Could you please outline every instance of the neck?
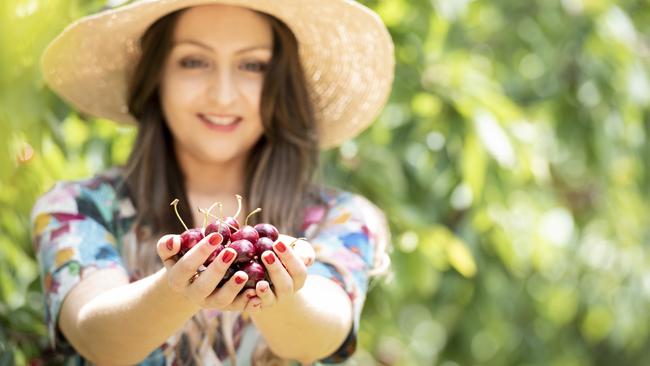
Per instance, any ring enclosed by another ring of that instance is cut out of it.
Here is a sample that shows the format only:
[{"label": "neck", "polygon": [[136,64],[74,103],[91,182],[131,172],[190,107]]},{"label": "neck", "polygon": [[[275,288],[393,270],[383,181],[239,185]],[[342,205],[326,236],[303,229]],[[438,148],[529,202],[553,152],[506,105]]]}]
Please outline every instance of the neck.
[{"label": "neck", "polygon": [[212,201],[224,197],[232,198],[237,194],[243,195],[245,190],[245,179],[246,157],[242,157],[228,161],[220,162],[217,163],[213,162],[200,161],[184,154],[177,154],[178,161],[185,178],[185,185],[189,199],[199,203],[202,201]]}]

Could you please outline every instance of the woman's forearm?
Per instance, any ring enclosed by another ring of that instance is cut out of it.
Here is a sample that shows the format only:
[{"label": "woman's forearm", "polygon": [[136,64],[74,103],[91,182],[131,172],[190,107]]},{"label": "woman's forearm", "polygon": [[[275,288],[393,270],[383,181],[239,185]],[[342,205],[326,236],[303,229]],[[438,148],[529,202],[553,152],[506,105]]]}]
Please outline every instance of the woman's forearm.
[{"label": "woman's forearm", "polygon": [[279,356],[290,359],[294,359],[304,363],[310,363],[330,355],[340,346],[351,329],[353,316],[350,299],[340,286],[324,277],[309,274],[303,288],[296,293],[294,297],[286,301],[280,301],[272,307],[251,316],[252,320],[264,337],[272,351]]},{"label": "woman's forearm", "polygon": [[87,340],[81,341],[95,362],[101,364],[133,364],[143,360],[148,355],[157,348],[199,310],[199,307],[184,299],[183,296],[171,290],[167,283],[166,272],[164,268],[154,274],[138,281],[111,289],[93,298],[81,308],[77,321],[78,332]]}]

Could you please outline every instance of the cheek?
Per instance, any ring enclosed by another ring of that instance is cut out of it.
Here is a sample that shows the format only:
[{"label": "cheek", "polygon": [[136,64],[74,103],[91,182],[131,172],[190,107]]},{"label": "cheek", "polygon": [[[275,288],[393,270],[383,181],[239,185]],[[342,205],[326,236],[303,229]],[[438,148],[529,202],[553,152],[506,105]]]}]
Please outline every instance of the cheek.
[{"label": "cheek", "polygon": [[203,86],[195,80],[187,79],[180,79],[171,77],[164,80],[163,86],[161,89],[161,102],[166,116],[170,119],[188,110],[191,110],[193,102],[197,100],[197,96]]},{"label": "cheek", "polygon": [[242,95],[247,101],[248,105],[253,108],[256,114],[259,115],[260,104],[263,85],[263,79],[251,78],[245,78],[240,81],[240,88]]}]

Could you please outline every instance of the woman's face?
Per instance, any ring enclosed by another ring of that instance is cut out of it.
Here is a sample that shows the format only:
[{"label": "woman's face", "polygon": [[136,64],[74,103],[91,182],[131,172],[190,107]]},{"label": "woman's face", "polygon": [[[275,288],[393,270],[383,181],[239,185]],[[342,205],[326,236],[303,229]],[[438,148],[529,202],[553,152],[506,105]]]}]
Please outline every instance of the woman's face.
[{"label": "woman's face", "polygon": [[181,161],[189,159],[202,163],[223,163],[244,158],[263,133],[260,111],[260,101],[266,68],[272,57],[273,38],[270,24],[259,14],[244,8],[216,5],[209,5],[190,8],[180,16],[174,32],[172,48],[164,66],[161,81],[161,101],[164,115],[174,138],[176,151]]}]

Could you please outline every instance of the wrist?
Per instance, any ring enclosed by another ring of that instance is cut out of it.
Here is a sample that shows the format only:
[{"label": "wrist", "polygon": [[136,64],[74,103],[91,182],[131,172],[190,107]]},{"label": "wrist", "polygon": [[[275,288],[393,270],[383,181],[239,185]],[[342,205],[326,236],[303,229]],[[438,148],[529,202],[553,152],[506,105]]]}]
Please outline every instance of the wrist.
[{"label": "wrist", "polygon": [[166,268],[163,268],[154,274],[155,280],[163,292],[163,298],[168,302],[172,303],[178,311],[187,315],[191,316],[198,312],[201,308],[201,306],[193,302],[182,294],[172,289]]}]

